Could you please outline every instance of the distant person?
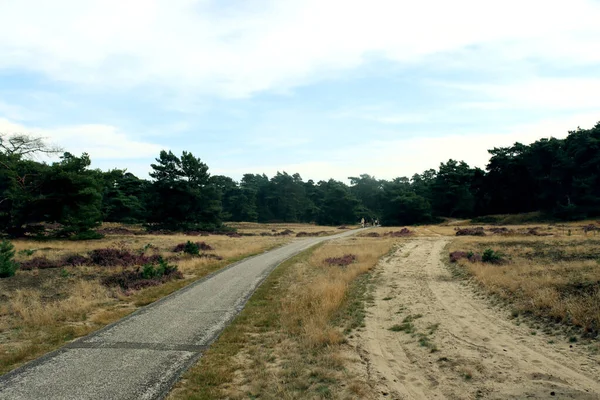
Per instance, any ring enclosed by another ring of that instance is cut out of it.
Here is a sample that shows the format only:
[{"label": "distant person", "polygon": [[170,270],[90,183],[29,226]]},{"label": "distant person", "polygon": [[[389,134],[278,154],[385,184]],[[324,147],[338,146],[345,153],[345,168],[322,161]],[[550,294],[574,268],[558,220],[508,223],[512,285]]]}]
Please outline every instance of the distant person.
[{"label": "distant person", "polygon": [[361,219],[361,225],[363,229],[365,226],[365,221],[364,217],[362,218]]}]

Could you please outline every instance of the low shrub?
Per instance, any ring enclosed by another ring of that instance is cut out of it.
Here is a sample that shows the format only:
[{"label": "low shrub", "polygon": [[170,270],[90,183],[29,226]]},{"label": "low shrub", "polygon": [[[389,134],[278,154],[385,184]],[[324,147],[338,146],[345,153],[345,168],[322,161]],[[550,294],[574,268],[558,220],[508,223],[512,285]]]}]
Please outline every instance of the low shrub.
[{"label": "low shrub", "polygon": [[454,263],[461,259],[465,259],[465,258],[472,262],[480,262],[482,261],[482,257],[481,255],[477,253],[460,251],[450,252],[450,262]]},{"label": "low shrub", "polygon": [[489,228],[489,231],[495,234],[506,234],[514,232],[512,230],[505,227],[491,227],[493,228]]},{"label": "low shrub", "polygon": [[52,260],[45,257],[36,257],[30,260],[24,261],[19,264],[21,270],[61,268],[68,266],[74,266],[91,265],[104,267],[115,266],[137,266],[149,263],[155,263],[159,261],[160,255],[155,255],[147,256],[143,254],[135,254],[125,250],[110,248],[92,250],[88,257],[78,254],[69,254],[58,260]]},{"label": "low shrub", "polygon": [[177,266],[173,265],[169,265],[163,258],[159,258],[158,265],[152,263],[144,264],[142,272],[142,276],[144,279],[159,278],[165,275],[169,275],[177,271]]},{"label": "low shrub", "polygon": [[184,246],[183,252],[192,256],[199,255],[200,250],[199,245],[190,241],[187,241]]},{"label": "low shrub", "polygon": [[352,254],[347,254],[340,257],[331,257],[324,260],[325,263],[331,266],[339,266],[344,267],[349,265],[355,262],[357,258],[356,255]]},{"label": "low shrub", "polygon": [[98,249],[94,250],[89,253],[91,264],[99,266],[130,266],[143,265],[152,262],[157,262],[160,256],[158,255],[147,256],[143,254],[136,254],[127,250],[112,248],[105,248],[103,249]]},{"label": "low shrub", "polygon": [[15,250],[13,244],[6,240],[3,240],[0,244],[0,278],[5,278],[13,276],[18,268],[18,264],[14,260]]},{"label": "low shrub", "polygon": [[104,235],[96,231],[91,230],[87,230],[85,231],[79,232],[69,237],[69,240],[77,241],[94,240],[98,240],[104,238]]},{"label": "low shrub", "polygon": [[483,253],[482,257],[482,261],[488,263],[501,263],[503,260],[502,255],[498,252],[495,251],[491,249],[486,249]]},{"label": "low shrub", "polygon": [[483,227],[477,227],[475,228],[466,228],[462,229],[458,228],[456,231],[456,236],[486,236],[485,232]]},{"label": "low shrub", "polygon": [[60,268],[64,265],[60,260],[51,260],[46,257],[35,257],[33,259],[21,262],[19,267],[22,270],[45,269]]},{"label": "low shrub", "polygon": [[395,237],[403,237],[411,235],[415,233],[407,228],[403,228],[399,231],[391,231],[384,234],[384,236]]},{"label": "low shrub", "polygon": [[107,228],[97,229],[96,231],[101,234],[106,235],[139,235],[144,233],[144,232],[132,230],[127,228],[121,227],[109,227],[111,228]]},{"label": "low shrub", "polygon": [[326,235],[329,233],[325,231],[313,232],[304,232],[304,231],[296,234],[296,237],[316,237]]},{"label": "low shrub", "polygon": [[174,247],[172,251],[177,253],[182,252],[194,255],[198,255],[200,250],[205,251],[214,250],[214,248],[208,244],[204,242],[199,242],[193,243],[189,241],[186,243],[181,243]]},{"label": "low shrub", "polygon": [[452,262],[454,263],[461,259],[462,259],[467,257],[467,253],[462,251],[455,251],[450,253],[450,262]]},{"label": "low shrub", "polygon": [[86,265],[90,263],[90,259],[89,258],[82,255],[76,254],[66,255],[62,260],[63,262],[63,266],[79,266]]},{"label": "low shrub", "polygon": [[359,235],[362,237],[381,237],[381,235],[379,233],[375,232],[370,232]]},{"label": "low shrub", "polygon": [[103,279],[102,284],[109,287],[119,287],[126,291],[133,290],[139,290],[148,287],[161,285],[171,280],[184,278],[182,273],[177,270],[177,266],[169,265],[164,259],[160,258],[156,263],[149,263],[144,265],[143,269],[138,268],[134,271],[124,271],[120,273],[112,275]]}]

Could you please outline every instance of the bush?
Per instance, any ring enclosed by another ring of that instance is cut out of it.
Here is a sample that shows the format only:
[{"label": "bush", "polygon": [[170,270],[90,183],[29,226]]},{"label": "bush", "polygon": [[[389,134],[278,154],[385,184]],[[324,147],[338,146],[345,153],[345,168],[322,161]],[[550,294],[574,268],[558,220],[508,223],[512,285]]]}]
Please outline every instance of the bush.
[{"label": "bush", "polygon": [[498,252],[495,251],[491,249],[486,249],[483,254],[482,257],[482,261],[488,263],[498,263],[502,262],[502,255]]},{"label": "bush", "polygon": [[328,258],[323,261],[329,265],[333,265],[345,267],[355,262],[357,258],[356,255],[352,254],[347,254],[341,257],[334,257]]},{"label": "bush", "polygon": [[466,258],[468,253],[460,251],[456,251],[451,253],[450,254],[450,262],[452,262],[454,263],[461,259]]},{"label": "bush", "polygon": [[187,254],[194,255],[199,255],[199,251],[200,251],[198,244],[194,243],[190,241],[187,241],[187,242],[185,245],[183,252]]},{"label": "bush", "polygon": [[102,249],[97,249],[90,252],[90,260],[93,265],[102,266],[128,266],[143,265],[152,262],[158,262],[159,256],[157,255],[147,256],[143,254],[135,254],[127,250],[124,250],[112,248],[106,248]]},{"label": "bush", "polygon": [[60,268],[64,265],[61,261],[55,260],[51,260],[45,257],[36,257],[32,259],[27,261],[25,261],[20,263],[20,269],[22,270],[45,269]]},{"label": "bush", "polygon": [[204,242],[198,242],[194,243],[190,241],[186,242],[188,243],[183,243],[179,244],[173,248],[172,252],[182,252],[193,255],[198,255],[200,250],[204,251],[213,250],[215,249],[208,244]]},{"label": "bush", "polygon": [[397,237],[403,237],[411,235],[415,233],[407,228],[403,228],[399,231],[391,231],[384,234],[384,236]]},{"label": "bush", "polygon": [[77,241],[94,240],[98,240],[104,238],[104,235],[98,232],[91,230],[87,230],[75,234],[69,237],[69,240]]},{"label": "bush", "polygon": [[167,261],[165,261],[162,257],[158,259],[158,267],[151,263],[144,265],[142,272],[142,276],[144,279],[159,278],[165,275],[169,275],[177,271],[177,266],[173,265],[169,265]]},{"label": "bush", "polygon": [[80,266],[85,265],[90,263],[90,259],[82,255],[76,254],[72,254],[64,257],[62,261],[64,267],[65,266]]},{"label": "bush", "polygon": [[134,271],[126,271],[104,278],[102,282],[105,286],[113,287],[118,286],[125,290],[137,290],[148,287],[160,285],[174,279],[183,279],[182,273],[177,270],[177,266],[169,265],[163,258],[158,258],[157,263],[151,263],[145,264],[141,272],[139,268]]},{"label": "bush", "polygon": [[13,276],[18,268],[18,264],[14,260],[15,250],[13,244],[6,240],[3,240],[0,244],[0,278],[5,278]]},{"label": "bush", "polygon": [[461,259],[467,258],[470,262],[480,262],[482,261],[482,257],[480,254],[471,252],[456,251],[451,253],[450,254],[450,262],[454,263]]},{"label": "bush", "polygon": [[379,233],[375,232],[369,232],[367,233],[359,235],[362,237],[380,237],[381,235]]},{"label": "bush", "polygon": [[456,236],[486,236],[485,232],[483,227],[477,227],[475,228],[474,228],[457,229],[456,234]]}]

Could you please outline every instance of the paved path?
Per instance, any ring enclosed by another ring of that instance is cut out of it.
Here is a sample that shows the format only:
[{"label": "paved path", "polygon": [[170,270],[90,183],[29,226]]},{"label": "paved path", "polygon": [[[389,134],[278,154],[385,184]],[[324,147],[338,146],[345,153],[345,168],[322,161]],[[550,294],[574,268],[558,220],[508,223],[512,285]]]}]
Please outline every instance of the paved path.
[{"label": "paved path", "polygon": [[242,309],[253,292],[275,267],[285,260],[321,242],[354,234],[356,230],[329,237],[304,239],[234,264],[159,301],[139,310],[131,315],[95,333],[75,341],[58,350],[0,377],[0,399],[59,399],[63,400],[106,399],[159,399],[165,396],[184,371],[198,360],[203,352],[225,327]]}]

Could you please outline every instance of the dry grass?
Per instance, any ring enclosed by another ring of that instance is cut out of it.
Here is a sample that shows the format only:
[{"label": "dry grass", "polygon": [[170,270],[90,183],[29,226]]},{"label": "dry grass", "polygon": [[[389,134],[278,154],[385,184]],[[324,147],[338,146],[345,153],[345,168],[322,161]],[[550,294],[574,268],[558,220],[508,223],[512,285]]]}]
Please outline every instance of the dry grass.
[{"label": "dry grass", "polygon": [[[540,233],[563,237],[570,237],[593,238],[596,236],[600,239],[600,233],[594,232],[590,232],[586,233],[583,229],[583,227],[591,224],[595,224],[600,227],[600,222],[593,220],[563,223],[531,223],[515,225],[501,225],[479,224],[473,223],[469,220],[457,220],[438,225],[426,225],[409,228],[416,231],[417,236],[434,236],[438,235],[445,236],[456,236],[456,229],[463,228],[483,227],[487,235],[491,235],[499,237],[508,236],[527,236],[523,233],[532,228],[537,228]],[[510,234],[495,235],[489,231],[492,228],[497,228],[500,227],[505,227],[515,232]],[[377,228],[381,230],[390,230],[393,228]]]},{"label": "dry grass", "polygon": [[[331,324],[333,318],[340,308],[345,299],[350,284],[360,275],[368,271],[375,266],[380,257],[391,249],[393,241],[389,239],[379,240],[375,238],[351,238],[345,240],[329,243],[313,252],[307,263],[299,265],[295,270],[286,296],[282,298],[281,318],[283,327],[289,332],[301,337],[304,345],[312,347],[341,343],[344,339],[338,327]],[[357,256],[357,261],[346,267],[330,266],[324,261],[328,258],[341,257],[347,254],[353,254]]]},{"label": "dry grass", "polygon": [[455,250],[481,252],[486,249],[490,248],[503,254],[506,262],[498,265],[460,260],[458,264],[489,292],[509,301],[514,309],[514,314],[527,313],[579,327],[588,335],[597,335],[600,328],[600,237],[595,238],[589,233],[587,237],[583,235],[540,237],[511,237],[461,238],[451,243],[450,252]]},{"label": "dry grass", "polygon": [[9,300],[8,309],[13,316],[21,321],[24,326],[31,327],[47,326],[59,324],[67,321],[80,320],[84,318],[91,309],[98,305],[110,300],[108,289],[100,284],[96,281],[84,281],[80,280],[75,283],[68,298],[51,302],[42,301],[42,290],[30,289],[17,290],[14,296]]},{"label": "dry grass", "polygon": [[[347,327],[357,327],[355,296],[364,296],[364,286],[356,291],[356,285],[376,264],[380,257],[387,253],[398,240],[374,238],[347,238],[333,241],[294,258],[278,267],[252,297],[242,312],[211,347],[198,364],[188,371],[170,395],[171,399],[231,399],[254,398],[277,399],[364,398],[366,386],[344,368],[346,361],[343,351]],[[325,258],[342,256],[349,253],[357,255],[357,262],[344,267],[324,263]]]},{"label": "dry grass", "polygon": [[268,223],[264,224],[260,223],[242,222],[235,223],[228,223],[227,225],[238,230],[238,232],[244,234],[259,234],[265,232],[274,234],[285,230],[289,230],[293,232],[292,236],[300,232],[314,233],[317,232],[325,232],[329,235],[337,234],[344,231],[344,230],[355,229],[359,227],[358,225],[346,225],[346,229],[337,229],[340,227],[323,226],[310,224],[292,223]]},{"label": "dry grass", "polygon": [[[183,257],[173,261],[184,275],[184,279],[168,282],[162,285],[148,288],[126,295],[117,289],[107,289],[98,282],[102,277],[122,271],[124,267],[69,267],[57,269],[18,271],[15,277],[0,280],[0,375],[24,363],[58,347],[67,341],[85,335],[121,318],[139,307],[150,303],[232,262],[286,243],[294,238],[257,236],[236,238],[219,235],[196,237],[181,235],[111,235],[102,240],[81,242],[65,241],[38,242],[29,240],[17,240],[13,242],[17,250],[33,250],[35,254],[17,253],[17,260],[22,261],[35,257],[46,257],[50,259],[59,259],[68,254],[85,254],[94,249],[113,247],[128,249],[132,251],[140,250],[150,243],[154,247],[149,253],[173,257],[172,248],[189,240],[206,242],[214,248],[210,253],[224,257],[221,261],[215,259]],[[270,232],[274,228],[270,226],[262,230]],[[305,231],[314,227],[307,225]]]}]

